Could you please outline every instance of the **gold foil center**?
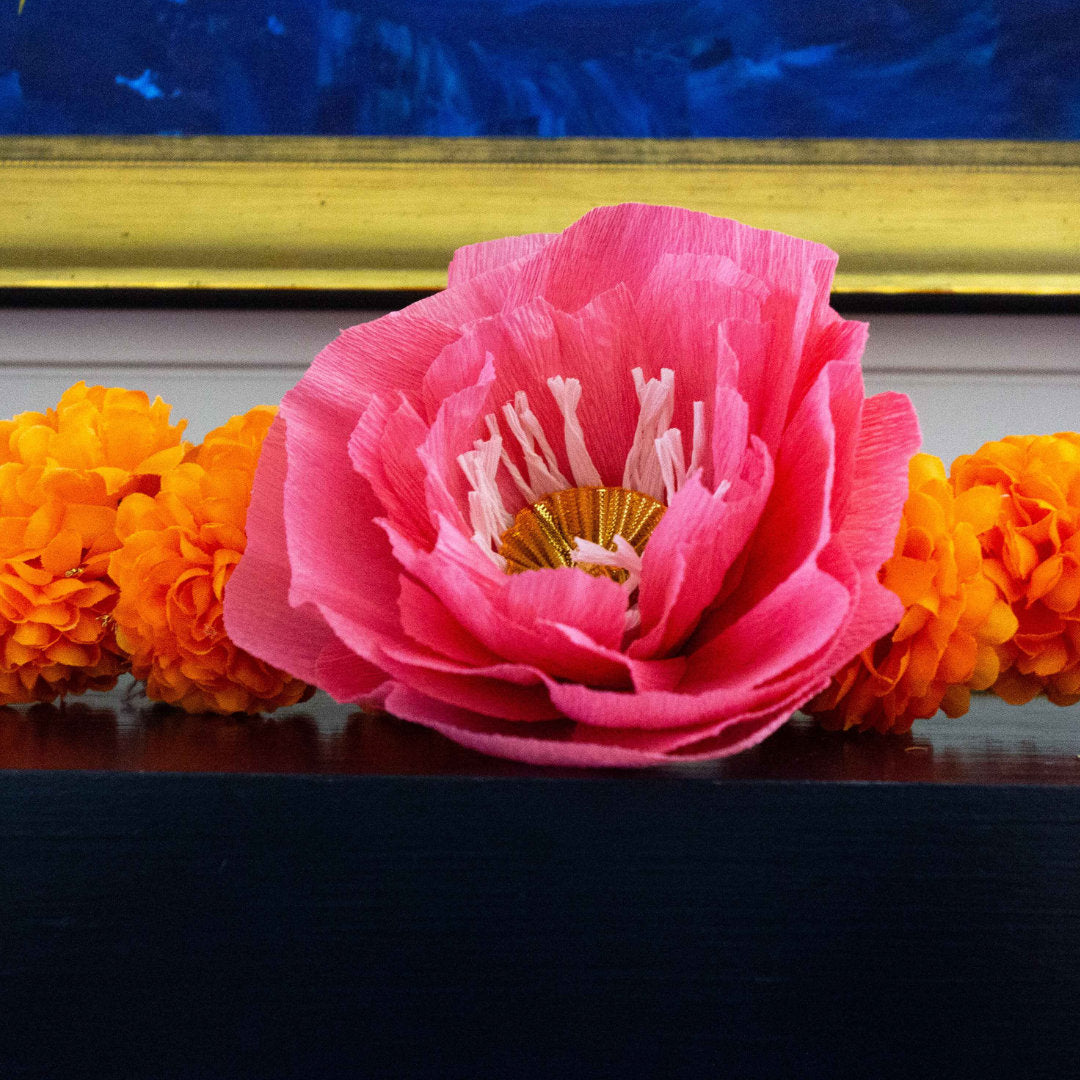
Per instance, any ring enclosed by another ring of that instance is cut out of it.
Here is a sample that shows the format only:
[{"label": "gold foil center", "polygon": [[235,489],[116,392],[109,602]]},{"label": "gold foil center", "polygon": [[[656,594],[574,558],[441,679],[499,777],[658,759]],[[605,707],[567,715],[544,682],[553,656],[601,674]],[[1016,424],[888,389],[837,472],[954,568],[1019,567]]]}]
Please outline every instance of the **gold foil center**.
[{"label": "gold foil center", "polygon": [[578,537],[615,551],[614,537],[621,534],[640,555],[649,537],[665,513],[666,506],[647,495],[620,487],[578,487],[553,493],[519,512],[510,528],[502,535],[499,553],[506,559],[506,572],[510,574],[536,569],[576,566],[595,576],[607,576],[620,583],[627,579],[629,573],[621,568],[574,561],[574,541]]}]

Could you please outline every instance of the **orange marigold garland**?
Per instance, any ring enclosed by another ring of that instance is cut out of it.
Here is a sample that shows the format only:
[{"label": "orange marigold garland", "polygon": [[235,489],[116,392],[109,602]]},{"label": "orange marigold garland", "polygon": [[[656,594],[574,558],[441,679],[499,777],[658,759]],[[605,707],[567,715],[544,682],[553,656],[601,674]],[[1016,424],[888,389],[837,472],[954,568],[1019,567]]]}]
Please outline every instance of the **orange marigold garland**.
[{"label": "orange marigold garland", "polygon": [[958,493],[988,487],[998,493],[1000,508],[997,520],[982,536],[986,571],[1009,601],[1018,621],[1018,629],[1002,648],[1002,670],[992,690],[1011,704],[1022,704],[1041,693],[1060,706],[1080,702],[1080,435],[1073,433],[1040,436],[1013,436],[985,444],[975,454],[960,456],[953,465],[952,478]]},{"label": "orange marigold garland", "polygon": [[256,713],[294,704],[312,693],[309,687],[237,648],[224,633],[222,607],[226,584],[246,545],[245,520],[259,449],[277,410],[260,405],[210,433],[189,458],[166,475],[157,494],[132,494],[123,502],[116,526],[123,546],[111,556],[110,572],[121,593],[114,612],[119,645],[130,655],[133,674],[146,681],[148,696],[195,712]]},{"label": "orange marigold garland", "polygon": [[915,719],[932,717],[941,707],[950,717],[967,712],[970,691],[988,689],[999,676],[999,649],[1014,633],[1018,622],[987,571],[978,537],[995,526],[1001,497],[993,486],[975,484],[955,495],[939,459],[923,453],[913,458],[909,467],[910,488],[892,557],[883,566],[880,579],[904,602],[905,614],[896,630],[859,655],[835,675],[829,687],[804,708],[829,728],[905,732]]},{"label": "orange marigold garland", "polygon": [[142,393],[77,383],[63,395],[55,410],[27,412],[0,423],[0,704],[53,700],[64,695],[111,687],[125,666],[110,625],[118,590],[107,574],[109,555],[119,544],[114,525],[119,504],[129,491],[157,489],[160,475],[181,461],[188,446],[181,441],[184,423],[169,424],[169,406]]},{"label": "orange marigold garland", "polygon": [[[169,406],[140,392],[76,384],[64,394],[56,408],[0,422],[0,704],[50,700],[90,689],[109,689],[124,669],[147,681],[147,695],[194,712],[264,712],[305,699],[312,689],[236,647],[224,633],[222,607],[227,582],[246,545],[245,520],[258,454],[276,410],[258,406],[212,432],[197,449],[181,440],[185,423],[169,424]],[[920,453],[909,464],[909,493],[892,556],[881,569],[881,581],[898,595],[906,608],[899,626],[836,673],[829,687],[804,707],[828,728],[902,732],[941,709],[952,718],[966,712],[971,691],[991,689],[1009,703],[1022,704],[1041,692],[1060,706],[1080,702],[1080,433],[1003,438],[957,459],[948,478],[939,459]]]}]

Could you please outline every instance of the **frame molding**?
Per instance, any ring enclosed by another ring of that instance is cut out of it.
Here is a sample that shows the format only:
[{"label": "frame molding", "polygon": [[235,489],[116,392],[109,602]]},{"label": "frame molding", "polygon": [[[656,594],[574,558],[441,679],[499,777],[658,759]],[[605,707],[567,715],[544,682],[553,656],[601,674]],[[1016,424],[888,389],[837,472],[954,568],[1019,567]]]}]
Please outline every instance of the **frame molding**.
[{"label": "frame molding", "polygon": [[44,138],[0,137],[0,287],[42,288],[297,289],[425,290],[443,287],[449,256],[461,244],[515,233],[560,230],[594,205],[625,201],[670,202],[825,242],[841,254],[836,293],[960,293],[1018,295],[1080,295],[1080,143],[847,140],[564,140],[262,137]]}]

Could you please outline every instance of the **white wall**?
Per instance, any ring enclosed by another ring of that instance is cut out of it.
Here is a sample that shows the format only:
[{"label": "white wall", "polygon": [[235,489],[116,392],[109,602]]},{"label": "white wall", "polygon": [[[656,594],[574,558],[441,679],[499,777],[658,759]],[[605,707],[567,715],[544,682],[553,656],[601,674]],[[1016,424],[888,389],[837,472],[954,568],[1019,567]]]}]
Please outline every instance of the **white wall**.
[{"label": "white wall", "polygon": [[[312,356],[344,327],[380,313],[359,311],[194,311],[0,309],[0,417],[53,404],[67,386],[78,379],[143,389],[174,404],[174,416],[190,418],[189,434],[196,439],[231,415],[257,403],[276,403],[300,375]],[[947,460],[1004,434],[1080,429],[1080,315],[880,315],[864,316],[872,327],[866,362],[868,392],[895,389],[910,394],[922,420],[925,448]]]}]

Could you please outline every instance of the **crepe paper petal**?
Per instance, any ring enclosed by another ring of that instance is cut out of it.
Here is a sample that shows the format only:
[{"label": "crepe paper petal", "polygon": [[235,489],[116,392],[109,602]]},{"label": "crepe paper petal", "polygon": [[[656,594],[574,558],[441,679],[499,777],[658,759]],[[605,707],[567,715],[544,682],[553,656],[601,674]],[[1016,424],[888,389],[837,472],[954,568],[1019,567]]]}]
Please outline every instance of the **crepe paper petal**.
[{"label": "crepe paper petal", "polygon": [[[827,306],[835,255],[823,246],[678,208],[632,205],[597,209],[559,235],[510,238],[466,248],[454,258],[446,292],[341,335],[285,398],[284,480],[278,465],[257,474],[249,519],[250,553],[289,569],[279,574],[272,620],[259,617],[253,575],[226,596],[228,623],[250,651],[282,660],[305,617],[317,622],[316,681],[346,701],[366,693],[365,664],[386,676],[370,693],[386,710],[488,753],[544,764],[636,766],[723,756],[758,742],[827,685],[831,674],[899,621],[903,606],[876,578],[891,550],[907,489],[906,465],[919,440],[913,409],[900,396],[864,400],[859,362],[866,327],[843,320]],[[652,508],[647,530],[611,516],[617,507]],[[519,549],[529,536],[542,548],[534,558]],[[308,658],[289,669],[311,671]]]}]

